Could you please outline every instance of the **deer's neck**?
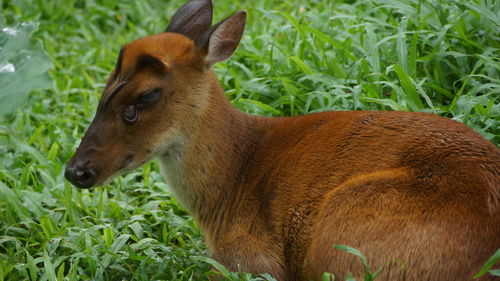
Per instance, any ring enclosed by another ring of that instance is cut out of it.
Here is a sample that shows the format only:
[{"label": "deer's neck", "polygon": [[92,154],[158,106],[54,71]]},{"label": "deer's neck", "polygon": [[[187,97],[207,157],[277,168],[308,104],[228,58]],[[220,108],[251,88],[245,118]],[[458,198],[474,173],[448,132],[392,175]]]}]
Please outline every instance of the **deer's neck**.
[{"label": "deer's neck", "polygon": [[240,183],[245,170],[245,165],[252,155],[258,142],[259,136],[262,131],[258,117],[248,115],[239,111],[231,106],[219,84],[214,77],[210,83],[210,90],[207,107],[197,120],[192,122],[193,126],[185,137],[184,143],[160,156],[159,161],[161,170],[175,197],[181,204],[195,219],[205,234],[213,233],[215,228],[220,228],[231,214],[236,199],[239,193]]}]

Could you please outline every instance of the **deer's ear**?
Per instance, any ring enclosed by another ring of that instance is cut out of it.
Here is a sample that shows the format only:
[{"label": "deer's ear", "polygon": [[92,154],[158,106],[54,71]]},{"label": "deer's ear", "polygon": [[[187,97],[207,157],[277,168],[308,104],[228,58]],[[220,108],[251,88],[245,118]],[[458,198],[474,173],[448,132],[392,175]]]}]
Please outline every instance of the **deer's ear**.
[{"label": "deer's ear", "polygon": [[212,22],[213,11],[212,2],[211,0],[191,0],[178,9],[171,19],[169,24],[165,31],[182,34],[195,41],[199,39],[204,34],[209,30]]},{"label": "deer's ear", "polygon": [[226,60],[233,54],[237,47],[243,34],[246,20],[246,11],[242,10],[234,14],[213,27],[209,35],[207,48],[206,65],[209,67],[216,63]]}]

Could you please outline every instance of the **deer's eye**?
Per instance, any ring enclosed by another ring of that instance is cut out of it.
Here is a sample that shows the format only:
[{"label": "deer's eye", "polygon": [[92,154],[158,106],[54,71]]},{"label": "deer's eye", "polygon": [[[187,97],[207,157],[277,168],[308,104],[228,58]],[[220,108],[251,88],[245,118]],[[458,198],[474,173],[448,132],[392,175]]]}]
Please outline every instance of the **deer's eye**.
[{"label": "deer's eye", "polygon": [[161,89],[159,88],[158,88],[141,95],[137,98],[136,104],[141,107],[145,107],[151,105],[157,101],[161,93]]},{"label": "deer's eye", "polygon": [[138,117],[138,115],[137,110],[135,105],[129,105],[124,109],[123,116],[124,120],[127,124],[131,124],[137,121]]}]

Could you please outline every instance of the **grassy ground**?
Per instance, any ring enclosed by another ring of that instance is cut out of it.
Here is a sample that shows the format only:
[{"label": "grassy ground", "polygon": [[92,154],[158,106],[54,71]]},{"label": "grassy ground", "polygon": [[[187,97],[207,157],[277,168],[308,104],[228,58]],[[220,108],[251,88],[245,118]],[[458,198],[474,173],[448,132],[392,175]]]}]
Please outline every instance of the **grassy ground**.
[{"label": "grassy ground", "polygon": [[[53,89],[32,93],[28,104],[0,122],[0,280],[203,280],[211,267],[201,256],[207,255],[200,234],[192,220],[170,195],[154,163],[116,179],[107,186],[90,191],[74,189],[63,177],[64,163],[70,158],[92,117],[104,83],[115,62],[120,46],[135,38],[162,31],[166,27],[169,17],[183,1],[135,0],[9,0],[0,1],[1,12],[10,25],[33,20],[41,25],[34,37],[41,40],[54,65],[50,73],[54,83]],[[400,110],[432,112],[464,122],[498,145],[500,141],[500,17],[500,2],[492,0],[456,1],[378,0],[345,2],[328,0],[294,1],[249,0],[244,1],[214,0],[216,21],[222,19],[234,11],[245,8],[249,11],[248,24],[242,43],[232,60],[215,67],[233,105],[247,112],[265,115],[294,115],[327,110]],[[255,277],[245,275],[238,278],[248,281]]]}]

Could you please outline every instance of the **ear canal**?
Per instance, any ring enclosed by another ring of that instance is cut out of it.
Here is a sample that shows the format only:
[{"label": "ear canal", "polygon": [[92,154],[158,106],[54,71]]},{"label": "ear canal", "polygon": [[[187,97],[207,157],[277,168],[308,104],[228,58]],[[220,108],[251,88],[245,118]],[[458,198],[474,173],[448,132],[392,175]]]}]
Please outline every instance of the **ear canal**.
[{"label": "ear canal", "polygon": [[165,31],[168,32],[172,32],[182,34],[195,41],[202,35],[207,32],[210,28],[212,21],[213,9],[211,0],[191,0],[178,9],[171,19],[169,24]]},{"label": "ear canal", "polygon": [[228,59],[235,51],[242,37],[246,20],[246,11],[242,10],[234,14],[217,25],[213,28],[209,38],[208,47],[208,53],[206,57],[206,63],[207,67],[211,67],[214,64]]}]

